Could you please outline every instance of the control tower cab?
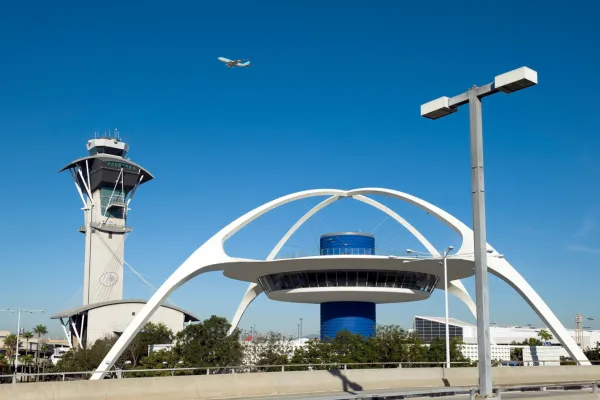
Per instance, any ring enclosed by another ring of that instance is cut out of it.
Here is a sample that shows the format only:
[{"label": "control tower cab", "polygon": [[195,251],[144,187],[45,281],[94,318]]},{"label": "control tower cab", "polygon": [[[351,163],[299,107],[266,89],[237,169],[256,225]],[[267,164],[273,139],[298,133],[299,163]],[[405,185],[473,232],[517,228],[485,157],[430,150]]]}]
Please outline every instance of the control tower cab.
[{"label": "control tower cab", "polygon": [[130,147],[119,138],[117,131],[113,134],[95,138],[87,141],[88,156],[72,162],[59,171],[69,170],[74,181],[84,206],[84,225],[78,229],[86,235],[83,299],[83,305],[123,299],[123,292],[124,239],[126,234],[132,229],[127,224],[127,215],[130,202],[139,186],[154,178],[149,171],[125,157]]}]

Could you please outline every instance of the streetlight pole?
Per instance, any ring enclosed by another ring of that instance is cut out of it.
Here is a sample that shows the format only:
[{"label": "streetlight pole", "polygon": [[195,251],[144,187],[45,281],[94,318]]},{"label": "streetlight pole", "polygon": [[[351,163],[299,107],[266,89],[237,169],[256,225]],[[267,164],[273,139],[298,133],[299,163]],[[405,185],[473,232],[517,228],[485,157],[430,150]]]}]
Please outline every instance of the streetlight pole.
[{"label": "streetlight pole", "polygon": [[[34,313],[42,313],[45,311],[41,310],[17,309],[5,309],[0,311],[13,312],[18,312],[18,320],[16,338],[15,354],[14,363],[13,383],[16,383],[17,366],[19,351],[19,342],[20,330],[21,312]],[[39,342],[38,345],[39,347]]]},{"label": "streetlight pole", "polygon": [[451,368],[450,353],[450,348],[449,325],[449,316],[448,293],[448,286],[447,263],[447,258],[449,251],[453,249],[453,246],[451,246],[444,251],[443,263],[444,271],[444,282],[445,304],[445,331],[446,353],[446,368]]},{"label": "streetlight pole", "polygon": [[298,319],[300,320],[300,326],[299,324],[300,329],[299,334],[299,339],[303,338],[302,337],[303,331],[303,318]]},{"label": "streetlight pole", "polygon": [[489,397],[493,396],[491,366],[491,348],[489,324],[489,296],[488,291],[486,226],[485,211],[483,157],[482,132],[482,118],[481,99],[498,92],[511,93],[537,84],[537,72],[525,67],[517,69],[495,77],[494,82],[480,87],[474,86],[466,92],[452,98],[442,97],[421,106],[421,115],[426,118],[437,119],[456,112],[459,106],[469,103],[470,137],[472,176],[472,193],[476,294],[479,385],[480,396]]},{"label": "streetlight pole", "polygon": [[[445,304],[445,340],[446,362],[446,368],[450,368],[451,366],[450,348],[449,327],[449,313],[448,286],[447,263],[447,258],[450,251],[454,249],[454,246],[450,246],[444,250],[443,256],[444,282]],[[418,254],[428,254],[432,256],[431,254],[418,252],[407,248],[406,252],[409,254],[413,253]]]}]

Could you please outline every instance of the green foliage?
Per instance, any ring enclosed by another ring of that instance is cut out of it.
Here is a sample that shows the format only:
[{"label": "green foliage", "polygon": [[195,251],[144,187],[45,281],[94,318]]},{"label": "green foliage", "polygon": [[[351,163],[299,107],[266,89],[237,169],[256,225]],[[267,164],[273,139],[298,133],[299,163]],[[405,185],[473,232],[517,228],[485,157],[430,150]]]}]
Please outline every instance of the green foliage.
[{"label": "green foliage", "polygon": [[600,365],[600,343],[596,341],[596,344],[594,348],[587,348],[584,352],[584,353],[588,359],[589,360],[590,360],[592,365]]},{"label": "green foliage", "polygon": [[9,370],[10,372],[11,361],[8,357],[1,353],[0,354],[0,375],[8,374]]},{"label": "green foliage", "polygon": [[544,329],[543,329],[539,331],[538,335],[541,339],[544,343],[553,339],[553,335],[546,330]]},{"label": "green foliage", "polygon": [[218,317],[213,315],[210,318],[199,323],[189,325],[177,334],[177,343],[173,350],[174,354],[188,366],[201,367],[232,366],[241,365],[243,357],[243,347],[239,340],[240,334],[239,330],[234,331],[231,335],[227,335],[230,325],[225,318]]},{"label": "green foliage", "polygon": [[[433,366],[439,366],[439,363],[446,361],[446,340],[438,338],[431,342],[427,354],[427,361],[430,363],[437,363],[429,365]],[[458,338],[454,338],[450,340],[450,359],[451,363],[457,363],[452,365],[452,367],[461,367],[470,366],[471,364],[470,360],[463,356],[461,349],[462,341]]]},{"label": "green foliage", "polygon": [[[311,340],[304,347],[296,349],[291,359],[291,364],[333,364],[337,365],[355,363],[359,364],[394,363],[385,367],[397,367],[397,363],[407,363],[402,367],[415,367],[440,366],[445,360],[445,341],[441,339],[436,340],[428,347],[413,333],[409,333],[397,326],[378,326],[375,338],[365,338],[360,335],[350,333],[346,331],[339,332],[335,338],[327,341]],[[461,349],[462,343],[458,338],[451,341],[450,352],[452,362],[460,362],[459,366],[470,366],[471,362],[463,356]],[[353,366],[347,365],[347,368],[361,368],[362,366]]]},{"label": "green foliage", "polygon": [[[154,351],[149,355],[142,358],[140,364],[136,369],[146,370],[147,369],[152,369],[153,371],[138,372],[130,373],[124,373],[126,377],[142,377],[163,376],[180,375],[192,372],[173,371],[169,369],[184,367],[184,361],[178,359],[175,353],[169,350],[163,349],[164,350]],[[134,368],[128,364],[126,369]]]},{"label": "green foliage", "polygon": [[[336,369],[344,365],[348,368],[372,367],[374,363],[384,367],[397,367],[400,362],[404,367],[414,367],[441,366],[445,361],[445,341],[439,337],[428,346],[414,333],[410,333],[397,326],[378,326],[374,337],[367,338],[347,331],[338,332],[334,339],[323,341],[316,339],[309,340],[305,345],[294,350],[293,341],[287,340],[280,334],[255,335],[252,342],[241,343],[239,330],[228,336],[229,324],[226,319],[214,316],[201,322],[189,325],[175,336],[164,325],[149,323],[137,336],[114,366],[119,369],[129,370],[150,369],[154,371],[146,372],[124,372],[125,376],[161,376],[203,373],[205,368],[240,366],[244,363],[258,366],[259,370],[279,370],[272,365],[312,364],[311,369]],[[59,372],[89,371],[94,370],[117,340],[113,335],[97,341],[88,349],[74,349],[66,353],[53,370]],[[462,342],[456,337],[450,343],[450,357],[455,366],[471,366],[471,362],[462,355]],[[172,350],[153,351],[149,356],[147,352],[148,345],[172,343],[175,338],[176,343]],[[191,367],[196,370],[172,372],[171,368]],[[288,366],[287,370],[302,370],[308,367]],[[219,373],[218,369],[210,373]]]},{"label": "green foliage", "polygon": [[[311,339],[306,342],[304,346],[296,349],[293,354],[290,362],[293,364],[324,364],[333,362],[333,357],[330,346],[326,342],[322,342],[317,339]],[[294,370],[301,369],[305,369],[300,367],[301,368],[293,368]]]},{"label": "green foliage", "polygon": [[174,334],[165,324],[161,323],[155,324],[149,321],[145,326],[138,334],[124,352],[124,354],[134,367],[138,365],[140,358],[148,355],[148,347],[155,344],[170,344],[173,342]]},{"label": "green foliage", "polygon": [[46,334],[48,333],[47,328],[44,324],[39,324],[34,327],[33,332],[36,336],[37,336],[38,340],[36,348],[36,366],[37,368],[36,373],[39,373],[39,360],[40,350],[41,348],[43,352],[47,351],[47,345],[45,351],[44,348],[45,345],[41,345],[41,337]]},{"label": "green foliage", "polygon": [[[246,342],[243,351],[247,361],[251,364],[264,366],[275,365],[283,365],[288,364],[293,353],[293,348],[290,340],[286,339],[282,334],[271,332],[267,334],[254,336],[251,342]],[[275,369],[269,368],[262,368],[261,371],[270,371]]]},{"label": "green foliage", "polygon": [[15,354],[15,350],[17,345],[17,336],[11,333],[5,337],[3,343],[3,349],[5,350],[6,356],[10,359],[14,358]]},{"label": "green foliage", "polygon": [[374,347],[380,362],[391,362],[408,361],[409,347],[407,343],[412,340],[411,336],[408,332],[397,326],[393,325],[381,325],[376,328],[376,340],[374,344]]},{"label": "green foliage", "polygon": [[376,355],[377,353],[374,338],[365,338],[358,334],[353,334],[346,330],[344,330],[337,333],[334,339],[324,343],[326,347],[328,344],[330,348],[328,350],[333,362],[342,364],[349,363],[368,363],[373,362],[374,359],[377,359]]},{"label": "green foliage", "polygon": [[[117,337],[113,335],[97,340],[90,348],[78,349],[73,349],[65,353],[57,364],[57,365],[52,368],[52,372],[76,372],[93,371],[101,362],[110,349],[116,341]],[[117,361],[116,365],[119,367],[124,364],[124,357],[123,356]]]},{"label": "green foliage", "polygon": [[521,343],[526,346],[543,346],[544,344],[542,341],[536,338],[530,338],[526,340]]}]

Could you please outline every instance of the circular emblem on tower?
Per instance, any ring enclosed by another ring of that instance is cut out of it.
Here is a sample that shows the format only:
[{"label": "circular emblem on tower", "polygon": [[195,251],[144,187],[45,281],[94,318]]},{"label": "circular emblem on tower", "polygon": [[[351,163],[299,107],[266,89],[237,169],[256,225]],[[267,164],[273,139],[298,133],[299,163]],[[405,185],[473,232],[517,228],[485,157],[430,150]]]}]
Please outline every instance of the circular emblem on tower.
[{"label": "circular emblem on tower", "polygon": [[118,279],[118,274],[114,272],[107,272],[102,275],[99,280],[100,284],[104,286],[109,287],[113,286],[117,283]]}]

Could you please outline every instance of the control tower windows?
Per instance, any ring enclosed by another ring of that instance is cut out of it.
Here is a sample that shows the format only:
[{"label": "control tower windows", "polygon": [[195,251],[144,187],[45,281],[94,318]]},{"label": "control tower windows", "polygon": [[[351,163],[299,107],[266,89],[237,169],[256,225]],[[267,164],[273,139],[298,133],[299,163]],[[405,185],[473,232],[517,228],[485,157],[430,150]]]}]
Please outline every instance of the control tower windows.
[{"label": "control tower windows", "polygon": [[125,194],[121,191],[117,189],[113,190],[112,188],[101,188],[101,211],[102,215],[113,218],[122,219],[124,218],[124,213],[126,205],[125,200]]},{"label": "control tower windows", "polygon": [[90,155],[103,154],[107,154],[114,155],[122,157],[126,157],[126,152],[122,149],[106,146],[96,146],[90,149]]}]

